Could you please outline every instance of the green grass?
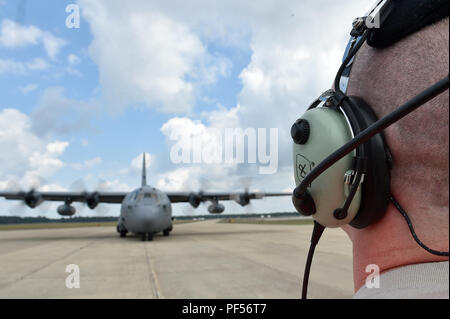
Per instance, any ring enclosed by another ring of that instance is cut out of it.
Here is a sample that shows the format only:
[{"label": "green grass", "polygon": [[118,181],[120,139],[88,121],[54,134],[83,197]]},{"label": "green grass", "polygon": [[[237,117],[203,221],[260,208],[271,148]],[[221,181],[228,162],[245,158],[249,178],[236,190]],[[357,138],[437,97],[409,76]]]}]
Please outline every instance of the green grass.
[{"label": "green grass", "polygon": [[69,228],[88,227],[103,227],[108,226],[112,227],[117,225],[117,222],[87,222],[85,223],[47,223],[25,224],[10,224],[0,225],[0,230],[12,230],[45,229]]},{"label": "green grass", "polygon": [[185,220],[175,220],[174,219],[173,224],[182,224],[195,222],[202,221],[200,220],[191,220],[187,219]]},{"label": "green grass", "polygon": [[[51,229],[68,228],[91,227],[114,227],[117,225],[117,221],[113,221],[111,222],[96,222],[74,223],[46,223],[24,224],[8,224],[0,225],[0,231],[9,230],[21,230],[44,229]],[[174,220],[172,224],[182,224],[187,223],[196,222],[196,220]]]},{"label": "green grass", "polygon": [[220,221],[219,223],[226,223],[249,224],[253,224],[276,225],[312,225],[314,220],[310,219],[285,219],[287,220],[279,219],[275,220],[267,219],[254,218],[250,219],[242,218],[228,218]]}]

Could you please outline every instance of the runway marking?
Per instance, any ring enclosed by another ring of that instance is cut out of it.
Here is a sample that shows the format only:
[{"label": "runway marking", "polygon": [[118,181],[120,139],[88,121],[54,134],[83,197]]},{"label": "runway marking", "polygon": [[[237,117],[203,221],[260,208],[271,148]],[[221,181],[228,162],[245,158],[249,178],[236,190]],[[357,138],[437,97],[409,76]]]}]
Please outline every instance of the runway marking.
[{"label": "runway marking", "polygon": [[165,299],[165,298],[162,293],[157,275],[155,271],[154,262],[153,264],[153,259],[149,254],[148,252],[146,243],[145,242],[143,243],[146,257],[146,262],[151,274],[151,281],[152,281],[154,285],[152,285],[153,291],[156,298],[157,299]]}]

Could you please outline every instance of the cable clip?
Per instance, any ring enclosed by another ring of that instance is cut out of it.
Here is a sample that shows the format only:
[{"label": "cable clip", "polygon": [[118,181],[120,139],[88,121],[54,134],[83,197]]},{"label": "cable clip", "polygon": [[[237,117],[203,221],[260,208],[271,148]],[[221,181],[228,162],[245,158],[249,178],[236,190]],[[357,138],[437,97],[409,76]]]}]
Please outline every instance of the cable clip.
[{"label": "cable clip", "polygon": [[[344,175],[344,182],[347,186],[345,189],[345,195],[348,196],[350,192],[350,188],[353,184],[355,181],[355,171],[353,170],[348,170]],[[360,179],[358,187],[364,182],[364,178],[365,174],[361,174],[361,179]]]}]

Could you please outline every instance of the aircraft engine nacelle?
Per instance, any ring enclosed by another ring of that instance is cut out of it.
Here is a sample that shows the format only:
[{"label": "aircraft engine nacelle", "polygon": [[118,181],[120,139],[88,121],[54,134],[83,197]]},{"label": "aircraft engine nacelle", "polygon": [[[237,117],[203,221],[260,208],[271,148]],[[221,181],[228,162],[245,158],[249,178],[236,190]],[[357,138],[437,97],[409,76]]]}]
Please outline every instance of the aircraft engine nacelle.
[{"label": "aircraft engine nacelle", "polygon": [[216,204],[211,204],[208,208],[209,213],[214,214],[221,214],[225,209],[224,205],[223,205],[219,203],[214,203]]},{"label": "aircraft engine nacelle", "polygon": [[33,191],[28,192],[24,198],[24,201],[27,206],[31,208],[35,208],[41,204],[42,202],[42,195],[39,194],[32,190]]},{"label": "aircraft engine nacelle", "polygon": [[193,193],[190,193],[188,197],[188,201],[193,208],[196,208],[200,205],[201,201],[201,197]]},{"label": "aircraft engine nacelle", "polygon": [[86,195],[86,203],[89,208],[92,209],[96,208],[98,205],[100,200],[99,198],[99,194],[96,192]]},{"label": "aircraft engine nacelle", "polygon": [[76,209],[72,206],[67,204],[63,204],[63,205],[58,206],[57,211],[59,215],[64,216],[71,216],[75,214],[76,213]]}]

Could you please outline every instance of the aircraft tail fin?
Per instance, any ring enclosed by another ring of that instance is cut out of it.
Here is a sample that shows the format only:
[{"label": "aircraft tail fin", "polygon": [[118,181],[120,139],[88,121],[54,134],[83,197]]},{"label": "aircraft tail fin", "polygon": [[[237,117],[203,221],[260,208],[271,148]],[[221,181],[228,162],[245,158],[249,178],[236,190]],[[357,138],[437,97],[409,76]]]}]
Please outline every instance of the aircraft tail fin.
[{"label": "aircraft tail fin", "polygon": [[146,176],[146,164],[145,151],[143,154],[143,158],[142,175],[142,181],[141,185],[142,187],[147,185]]}]

